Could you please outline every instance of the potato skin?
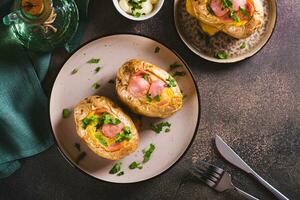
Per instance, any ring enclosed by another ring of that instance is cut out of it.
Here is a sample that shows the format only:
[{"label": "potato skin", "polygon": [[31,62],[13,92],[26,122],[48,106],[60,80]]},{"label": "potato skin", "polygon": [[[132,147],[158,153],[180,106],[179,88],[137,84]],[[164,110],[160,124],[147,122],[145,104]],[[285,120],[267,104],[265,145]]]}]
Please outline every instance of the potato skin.
[{"label": "potato skin", "polygon": [[[120,107],[119,107],[109,99],[105,97],[101,96],[90,96],[81,101],[74,109],[74,115],[77,133],[87,144],[90,149],[95,153],[101,157],[111,160],[118,160],[123,158],[136,150],[139,142],[139,138],[137,130],[133,122],[130,117],[123,112]],[[112,152],[107,151],[99,144],[95,138],[90,136],[85,129],[82,128],[82,124],[81,120],[83,119],[90,113],[99,108],[104,108],[108,110],[111,114],[120,119],[125,126],[129,126],[131,130],[132,138],[128,141],[123,141],[123,146],[120,150]]]},{"label": "potato skin", "polygon": [[239,26],[235,26],[234,24],[226,23],[221,19],[209,13],[207,9],[207,0],[190,0],[195,14],[195,17],[202,22],[208,25],[215,27],[220,30],[233,37],[239,39],[247,38],[248,37],[255,32],[258,28],[262,26],[264,19],[264,13],[262,3],[260,0],[253,0],[254,6],[255,4],[255,12],[253,16],[245,25]]},{"label": "potato skin", "polygon": [[183,97],[176,81],[176,87],[171,87],[172,91],[174,95],[166,105],[162,106],[155,104],[148,104],[133,96],[128,90],[128,86],[131,75],[137,72],[142,71],[146,71],[153,74],[166,82],[170,74],[158,67],[153,64],[140,60],[136,59],[132,59],[123,64],[121,68],[118,70],[116,80],[116,89],[118,98],[126,105],[135,113],[146,116],[151,117],[155,117],[164,118],[168,117],[177,111],[182,108],[183,101]]}]

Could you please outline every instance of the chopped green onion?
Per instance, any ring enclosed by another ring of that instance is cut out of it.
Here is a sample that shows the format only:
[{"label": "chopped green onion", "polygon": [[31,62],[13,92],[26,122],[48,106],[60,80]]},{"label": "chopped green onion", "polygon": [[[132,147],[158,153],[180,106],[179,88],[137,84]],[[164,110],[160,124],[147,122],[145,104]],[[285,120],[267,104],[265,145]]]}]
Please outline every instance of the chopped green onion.
[{"label": "chopped green onion", "polygon": [[71,112],[69,109],[65,108],[64,110],[63,108],[62,116],[63,114],[63,118],[68,118]]},{"label": "chopped green onion", "polygon": [[115,81],[111,79],[111,80],[108,81],[108,83],[113,84],[115,83]]},{"label": "chopped green onion", "polygon": [[119,172],[120,172],[122,163],[120,162],[116,162],[112,168],[109,172],[109,174],[115,174]]},{"label": "chopped green onion", "polygon": [[96,69],[95,67],[95,73],[98,73],[101,69],[101,67],[97,67]]},{"label": "chopped green onion", "polygon": [[100,84],[96,83],[95,82],[92,86],[93,89],[98,89],[100,86]]},{"label": "chopped green onion", "polygon": [[86,63],[92,64],[96,64],[99,63],[100,59],[93,58],[91,59]]},{"label": "chopped green onion", "polygon": [[78,151],[81,151],[81,148],[79,143],[75,143],[74,146]]},{"label": "chopped green onion", "polygon": [[99,142],[101,144],[106,147],[108,146],[108,145],[104,137],[100,135],[96,134],[95,136]]},{"label": "chopped green onion", "polygon": [[166,79],[167,82],[167,86],[170,87],[176,87],[176,81],[170,76]]},{"label": "chopped green onion", "polygon": [[79,69],[75,68],[71,71],[71,75],[73,75],[77,73],[79,71],[77,70]]},{"label": "chopped green onion", "polygon": [[152,98],[151,94],[147,94],[147,98],[149,102],[152,102]]},{"label": "chopped green onion", "polygon": [[227,52],[221,51],[217,53],[216,56],[217,58],[222,59],[227,59],[228,58],[228,54],[226,53]]},{"label": "chopped green onion", "polygon": [[243,42],[240,47],[240,49],[242,49],[246,48],[246,44],[247,43]]},{"label": "chopped green onion", "polygon": [[171,126],[172,125],[168,122],[160,122],[162,123],[155,124],[151,124],[150,127],[154,132],[158,134],[162,131],[164,127],[170,128]]},{"label": "chopped green onion", "polygon": [[129,166],[129,169],[134,169],[139,168],[137,169],[141,169],[144,167],[140,164],[142,163],[134,162],[136,161],[132,162]]},{"label": "chopped green onion", "polygon": [[160,101],[160,95],[158,95],[153,98],[158,102]]},{"label": "chopped green onion", "polygon": [[86,157],[86,152],[81,152],[78,156],[75,161],[76,164],[80,164],[78,163]]},{"label": "chopped green onion", "polygon": [[176,62],[174,63],[169,66],[171,70],[173,70],[179,67],[182,67],[182,65]]},{"label": "chopped green onion", "polygon": [[154,51],[154,53],[159,53],[160,49],[159,47],[156,47]]},{"label": "chopped green onion", "polygon": [[155,146],[151,143],[149,148],[144,150],[143,152],[144,154],[144,158],[143,163],[145,163],[149,161],[152,153],[154,152],[155,148]]},{"label": "chopped green onion", "polygon": [[149,80],[149,74],[146,74],[142,77],[147,81]]},{"label": "chopped green onion", "polygon": [[174,77],[177,76],[185,76],[186,74],[186,72],[182,71],[175,71],[173,75]]},{"label": "chopped green onion", "polygon": [[121,176],[124,175],[124,171],[122,171],[118,173],[117,176]]}]

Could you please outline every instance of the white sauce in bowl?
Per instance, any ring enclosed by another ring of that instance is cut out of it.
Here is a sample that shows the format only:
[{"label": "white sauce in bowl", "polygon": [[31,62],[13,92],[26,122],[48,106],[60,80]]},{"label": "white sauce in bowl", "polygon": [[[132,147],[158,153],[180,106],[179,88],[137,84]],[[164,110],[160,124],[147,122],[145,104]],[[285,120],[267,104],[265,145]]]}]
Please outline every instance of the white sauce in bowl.
[{"label": "white sauce in bowl", "polygon": [[147,0],[144,2],[140,3],[141,8],[133,8],[133,7],[129,2],[129,0],[119,0],[119,5],[121,9],[127,13],[132,15],[136,17],[140,17],[142,15],[146,15],[151,13],[152,12],[155,5],[156,3],[157,5],[158,0]]}]

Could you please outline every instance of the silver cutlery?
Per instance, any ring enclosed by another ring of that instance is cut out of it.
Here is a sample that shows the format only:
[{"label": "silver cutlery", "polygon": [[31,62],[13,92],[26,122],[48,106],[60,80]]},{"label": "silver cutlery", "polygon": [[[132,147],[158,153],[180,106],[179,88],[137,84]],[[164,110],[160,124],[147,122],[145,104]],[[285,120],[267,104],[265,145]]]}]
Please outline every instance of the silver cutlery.
[{"label": "silver cutlery", "polygon": [[219,192],[222,192],[226,190],[233,189],[248,199],[253,200],[259,200],[259,199],[247,193],[233,185],[232,181],[231,180],[231,175],[222,169],[218,167],[203,162],[199,162],[193,166],[190,170],[191,174],[192,174],[201,181],[203,182],[212,188]]},{"label": "silver cutlery", "polygon": [[242,160],[226,143],[217,135],[215,139],[215,142],[218,150],[223,157],[229,162],[235,166],[239,168],[247,173],[251,175],[256,179],[270,191],[279,199],[282,200],[289,200],[288,198],[281,193],[266,181],[261,177]]}]

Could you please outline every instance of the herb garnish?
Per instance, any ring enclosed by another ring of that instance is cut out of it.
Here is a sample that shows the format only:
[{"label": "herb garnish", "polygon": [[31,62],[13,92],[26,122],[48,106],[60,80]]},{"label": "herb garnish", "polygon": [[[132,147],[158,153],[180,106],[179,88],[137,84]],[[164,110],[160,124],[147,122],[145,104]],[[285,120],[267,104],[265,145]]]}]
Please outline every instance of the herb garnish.
[{"label": "herb garnish", "polygon": [[239,9],[242,14],[247,17],[249,17],[250,16],[248,12],[244,7],[243,9],[240,5]]},{"label": "herb garnish", "polygon": [[159,53],[160,49],[158,46],[157,46],[154,51],[154,53]]},{"label": "herb garnish", "polygon": [[182,66],[182,65],[176,62],[174,63],[169,66],[171,70],[173,70],[177,68]]},{"label": "herb garnish", "polygon": [[117,176],[121,176],[124,175],[124,171],[122,171],[118,173]]},{"label": "herb garnish", "polygon": [[236,16],[234,12],[232,0],[222,0],[222,10],[226,9],[227,8],[228,8],[230,12],[229,15],[235,22],[239,22],[241,20],[237,17],[239,16]]},{"label": "herb garnish", "polygon": [[98,89],[100,86],[100,84],[96,83],[95,82],[92,86],[93,89]]},{"label": "herb garnish", "polygon": [[160,101],[160,95],[157,95],[153,98],[158,102]]},{"label": "herb garnish", "polygon": [[78,156],[75,161],[76,164],[80,164],[78,163],[85,158],[86,154],[86,152],[81,152]]},{"label": "herb garnish", "polygon": [[143,154],[144,152],[144,158],[143,163],[144,163],[148,162],[150,158],[152,153],[154,152],[155,148],[155,146],[151,143],[149,148],[148,149],[144,149]]},{"label": "herb garnish", "polygon": [[119,172],[120,172],[122,163],[120,162],[116,162],[112,168],[109,172],[109,174],[115,174]]},{"label": "herb garnish", "polygon": [[95,136],[99,142],[101,144],[106,147],[108,146],[108,145],[104,137],[100,135],[96,134]]},{"label": "herb garnish", "polygon": [[214,13],[211,7],[211,0],[208,0],[207,3],[207,9],[210,14],[214,14]]},{"label": "herb garnish", "polygon": [[170,76],[166,79],[167,82],[167,86],[170,87],[176,87],[176,81]]},{"label": "herb garnish", "polygon": [[147,81],[149,80],[149,74],[146,74],[142,77]]},{"label": "herb garnish", "polygon": [[141,169],[144,167],[140,164],[142,163],[134,162],[136,161],[132,162],[129,166],[129,169],[134,169],[139,168],[137,169]]},{"label": "herb garnish", "polygon": [[136,17],[140,17],[140,16],[145,14],[143,13],[141,13],[136,10],[141,10],[142,8],[142,3],[148,1],[146,0],[129,0],[128,3],[131,7],[132,15]]},{"label": "herb garnish", "polygon": [[95,73],[98,73],[101,69],[101,67],[97,67],[96,69],[95,67]]},{"label": "herb garnish", "polygon": [[220,59],[227,59],[228,58],[228,54],[226,52],[222,51],[221,51],[217,53],[216,52],[216,57]]},{"label": "herb garnish", "polygon": [[117,134],[115,138],[115,142],[118,143],[123,142],[125,140],[130,140],[131,138],[131,132],[130,127],[126,126],[123,128],[123,132]]},{"label": "herb garnish", "polygon": [[99,63],[100,59],[93,58],[91,59],[86,63],[92,64],[96,64]]},{"label": "herb garnish", "polygon": [[174,78],[176,76],[185,76],[186,74],[186,72],[182,71],[175,71],[173,74]]},{"label": "herb garnish", "polygon": [[98,124],[100,122],[100,118],[97,116],[92,116],[88,118],[86,116],[82,121],[82,128],[84,129],[88,128],[86,127],[92,123],[96,122]]},{"label": "herb garnish", "polygon": [[108,83],[113,84],[115,83],[115,81],[111,79],[111,80],[108,81]]},{"label": "herb garnish", "polygon": [[149,102],[152,102],[152,98],[151,94],[147,94],[147,98]]},{"label": "herb garnish", "polygon": [[81,149],[81,148],[79,143],[75,143],[74,146],[80,153]]},{"label": "herb garnish", "polygon": [[242,49],[246,48],[246,44],[247,43],[243,42],[240,47],[240,49]]},{"label": "herb garnish", "polygon": [[[162,131],[164,127],[170,128],[171,126],[172,125],[168,122],[160,122],[162,123],[155,124],[151,124],[150,127],[152,130],[158,134]],[[167,131],[165,130],[165,132],[169,132]]]},{"label": "herb garnish", "polygon": [[79,69],[75,68],[71,71],[71,75],[73,75],[77,73],[79,71],[77,70]]},{"label": "herb garnish", "polygon": [[63,118],[68,118],[70,114],[71,111],[67,108],[65,108],[64,110],[63,108],[62,116],[63,114]]}]

